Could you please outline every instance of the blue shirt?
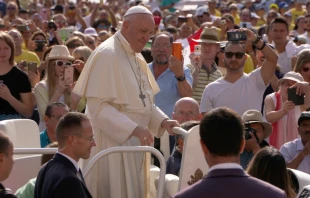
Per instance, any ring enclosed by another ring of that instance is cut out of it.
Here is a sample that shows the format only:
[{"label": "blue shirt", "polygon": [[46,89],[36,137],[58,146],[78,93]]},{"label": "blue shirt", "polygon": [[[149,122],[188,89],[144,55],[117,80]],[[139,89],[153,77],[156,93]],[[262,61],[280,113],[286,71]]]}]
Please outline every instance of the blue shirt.
[{"label": "blue shirt", "polygon": [[48,144],[52,143],[49,138],[47,134],[47,129],[44,130],[44,131],[40,133],[40,138],[41,148],[45,148]]},{"label": "blue shirt", "polygon": [[[178,92],[178,82],[176,78],[175,79],[175,74],[171,71],[169,67],[168,67],[156,80],[159,87],[160,88],[160,92],[155,95],[155,102],[156,106],[160,108],[169,118],[172,118],[172,113],[174,109],[175,104],[181,97]],[[193,80],[190,70],[188,67],[184,66],[183,68],[186,79],[188,83],[192,86]],[[153,63],[148,64],[148,65],[154,76]]]}]

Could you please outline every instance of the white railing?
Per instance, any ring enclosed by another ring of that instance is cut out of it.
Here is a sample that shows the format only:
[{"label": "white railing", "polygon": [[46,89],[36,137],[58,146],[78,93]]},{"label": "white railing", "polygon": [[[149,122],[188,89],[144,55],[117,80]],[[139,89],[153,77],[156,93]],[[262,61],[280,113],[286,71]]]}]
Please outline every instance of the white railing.
[{"label": "white railing", "polygon": [[39,154],[54,154],[56,153],[58,149],[56,148],[15,148],[14,150],[14,154],[18,155]]},{"label": "white railing", "polygon": [[172,129],[173,133],[178,134],[183,136],[187,136],[185,135],[189,132],[180,127],[173,127]]},{"label": "white railing", "polygon": [[115,147],[109,148],[100,152],[92,158],[88,165],[87,165],[83,171],[84,179],[88,175],[93,166],[103,157],[110,154],[117,153],[139,152],[149,152],[153,154],[159,159],[160,165],[160,170],[159,181],[157,191],[157,198],[162,198],[163,196],[164,182],[166,170],[166,164],[165,160],[163,156],[159,151],[152,147],[144,146],[123,146],[121,147]]}]

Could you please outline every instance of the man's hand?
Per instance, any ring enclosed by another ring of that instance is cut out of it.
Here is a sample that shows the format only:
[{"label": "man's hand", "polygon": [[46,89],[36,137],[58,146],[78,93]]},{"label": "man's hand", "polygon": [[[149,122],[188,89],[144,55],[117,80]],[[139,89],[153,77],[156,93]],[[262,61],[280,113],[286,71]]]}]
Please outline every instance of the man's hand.
[{"label": "man's hand", "polygon": [[175,57],[171,55],[169,61],[169,66],[170,70],[174,73],[176,77],[182,77],[184,75],[183,66],[183,62],[179,60]]},{"label": "man's hand", "polygon": [[253,133],[250,132],[249,134],[251,135],[251,139],[246,140],[245,144],[245,148],[248,150],[251,150],[254,154],[258,152],[260,149],[260,147],[258,143],[256,138]]},{"label": "man's hand", "polygon": [[172,120],[166,119],[162,121],[161,126],[163,128],[167,130],[170,135],[175,135],[172,131],[173,126],[174,127],[178,127],[180,126],[178,122],[176,120]]},{"label": "man's hand", "polygon": [[296,94],[299,95],[305,94],[305,93],[309,87],[309,84],[306,82],[297,82],[292,86],[289,88],[295,88],[296,86]]},{"label": "man's hand", "polygon": [[140,138],[141,146],[149,146],[153,143],[154,139],[152,134],[148,128],[146,127],[137,126],[134,130],[132,134],[134,136],[138,138],[139,140]]},{"label": "man's hand", "polygon": [[238,32],[246,32],[247,40],[247,41],[254,42],[257,38],[256,34],[252,31],[249,29],[244,28],[241,28],[236,30]]}]

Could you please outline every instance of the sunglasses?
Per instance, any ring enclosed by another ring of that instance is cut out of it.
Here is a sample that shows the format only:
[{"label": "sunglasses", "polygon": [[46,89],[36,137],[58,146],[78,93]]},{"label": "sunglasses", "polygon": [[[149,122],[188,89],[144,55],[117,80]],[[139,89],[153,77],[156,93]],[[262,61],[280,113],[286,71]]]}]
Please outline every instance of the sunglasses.
[{"label": "sunglasses", "polygon": [[70,66],[73,64],[70,62],[66,62],[59,60],[57,60],[56,63],[57,66]]},{"label": "sunglasses", "polygon": [[242,59],[245,54],[246,53],[236,52],[237,53],[229,52],[225,52],[225,56],[228,58],[232,58],[234,56],[238,59]]},{"label": "sunglasses", "polygon": [[305,68],[302,68],[303,72],[308,72],[310,68],[307,67],[303,67]]},{"label": "sunglasses", "polygon": [[71,49],[76,48],[84,45],[78,44],[70,43],[72,44],[68,44],[67,47]]}]

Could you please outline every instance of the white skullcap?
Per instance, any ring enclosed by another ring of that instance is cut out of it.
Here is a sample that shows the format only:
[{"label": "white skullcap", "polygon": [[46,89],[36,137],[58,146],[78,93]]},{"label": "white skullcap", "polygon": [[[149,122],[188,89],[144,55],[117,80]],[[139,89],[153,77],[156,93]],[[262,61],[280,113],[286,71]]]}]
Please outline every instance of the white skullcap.
[{"label": "white skullcap", "polygon": [[124,16],[124,17],[132,14],[148,14],[153,16],[153,15],[146,7],[142,6],[134,6],[132,7],[128,10],[127,11]]}]

